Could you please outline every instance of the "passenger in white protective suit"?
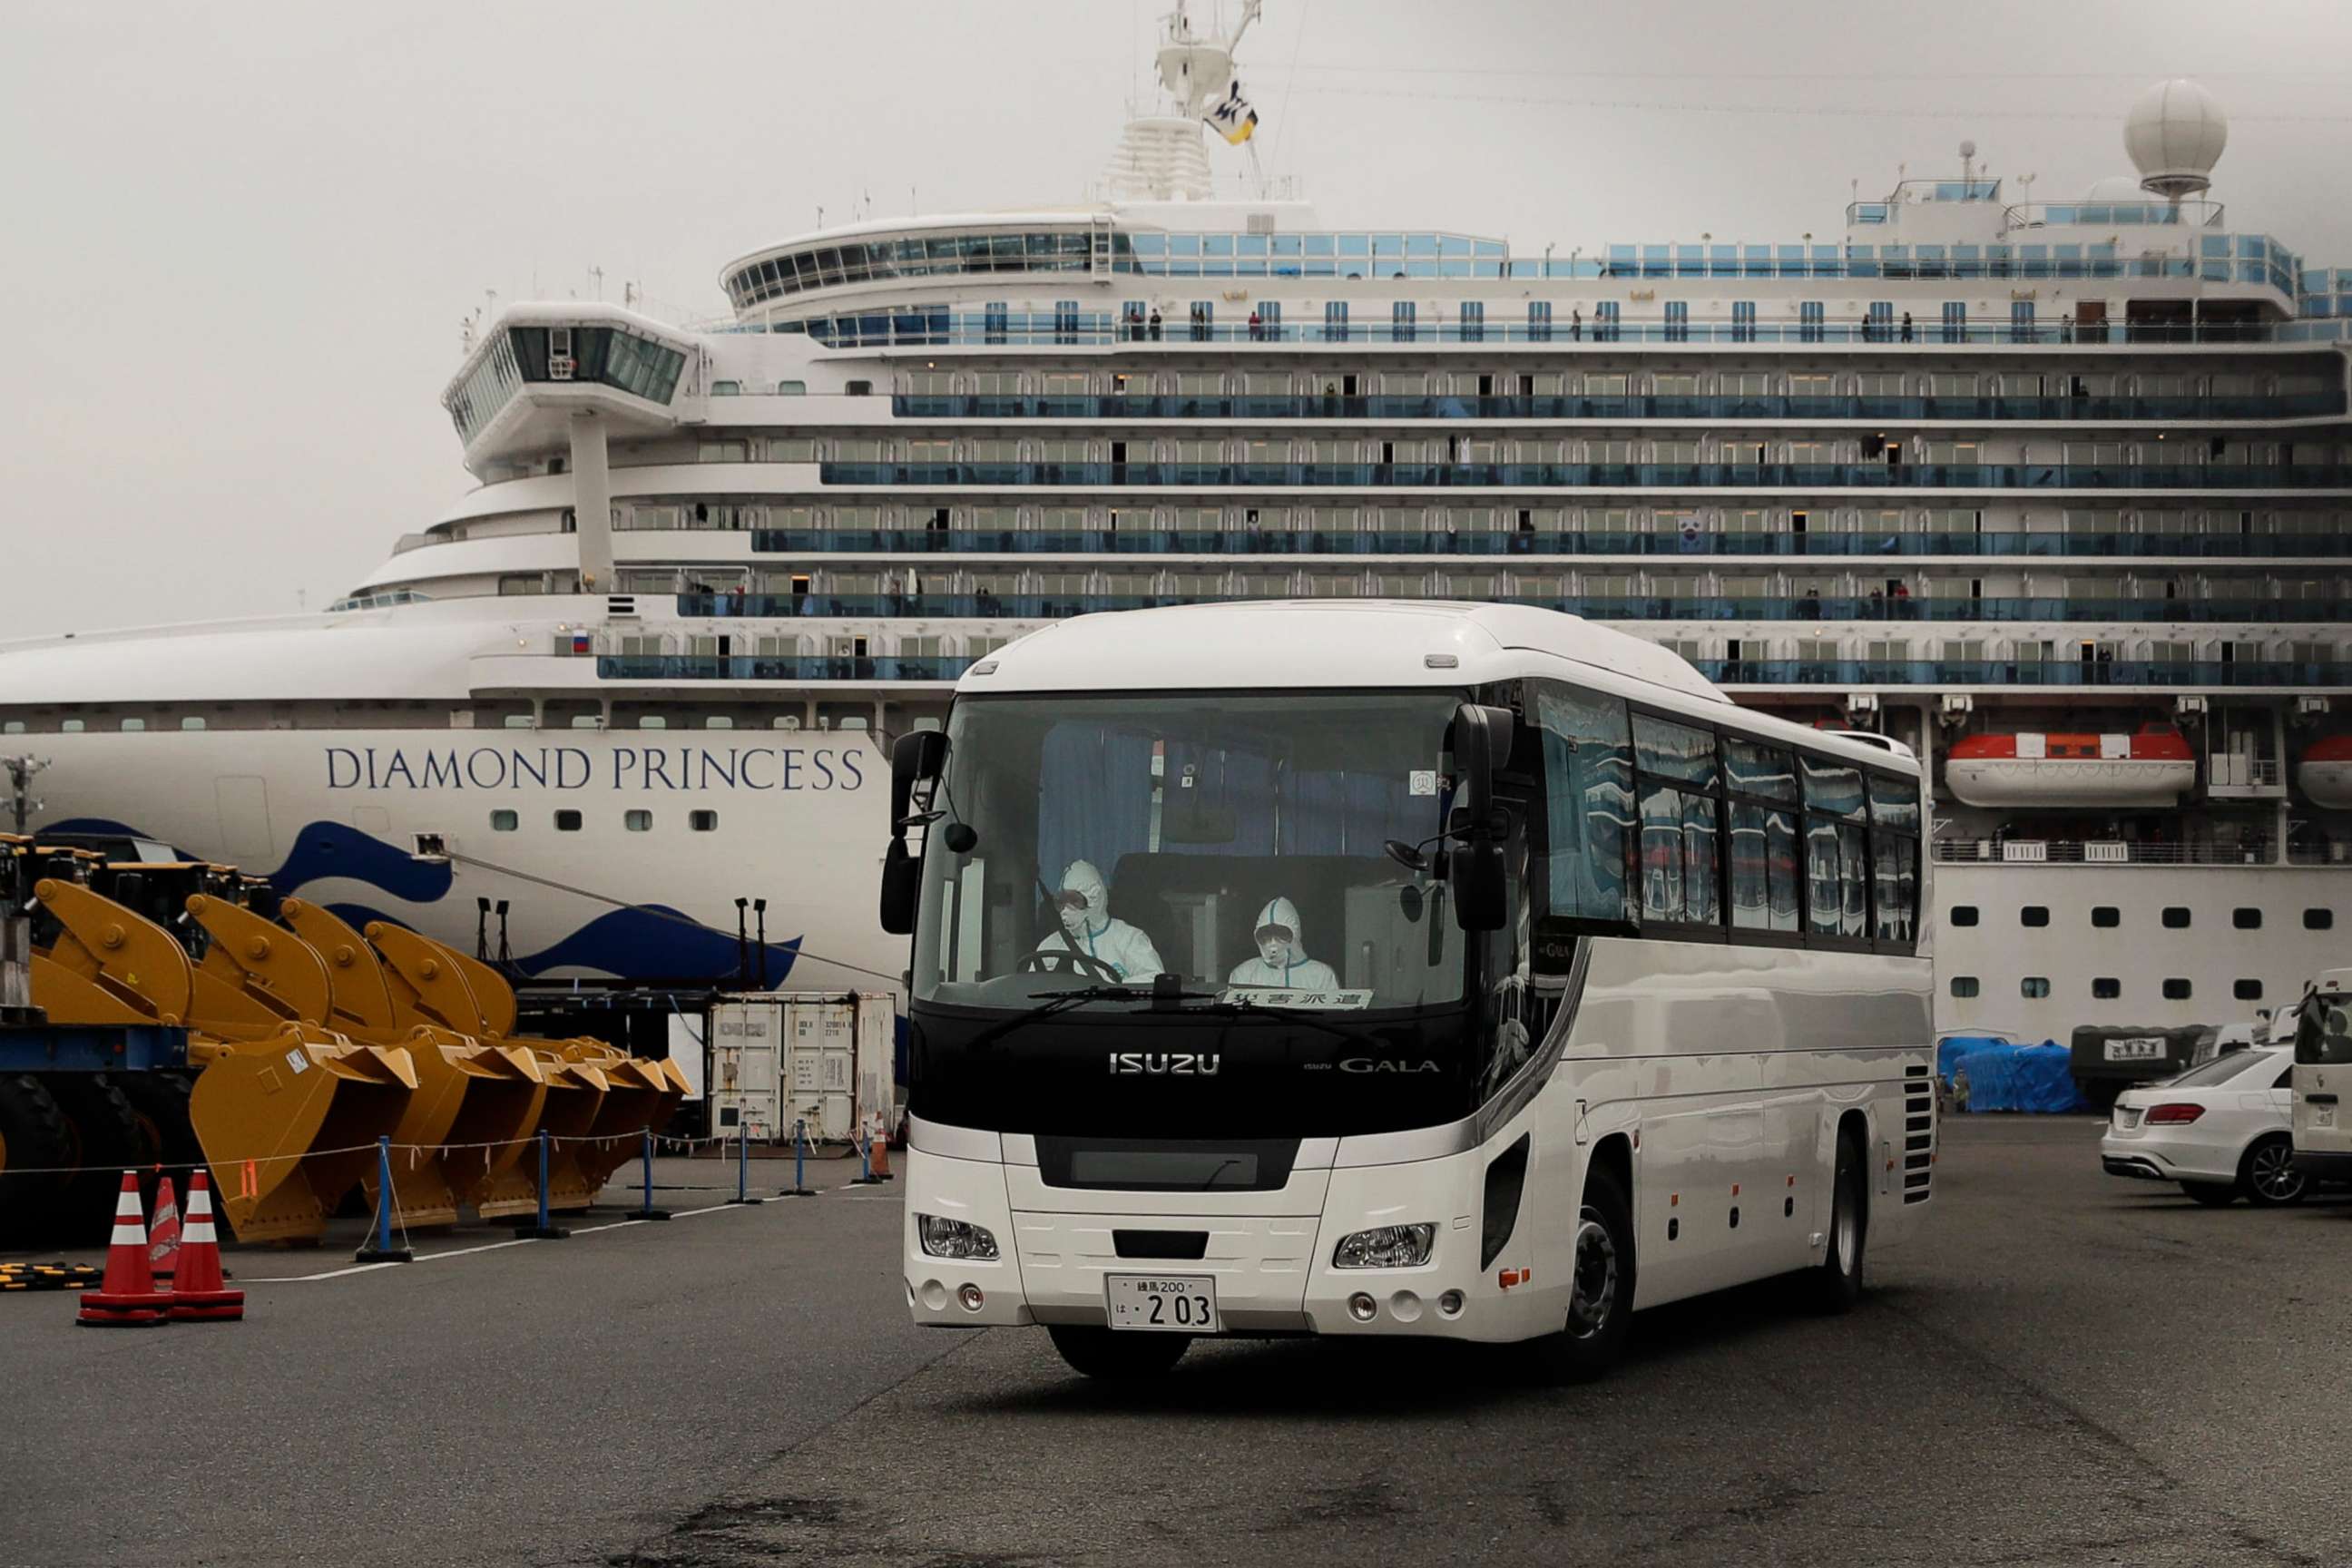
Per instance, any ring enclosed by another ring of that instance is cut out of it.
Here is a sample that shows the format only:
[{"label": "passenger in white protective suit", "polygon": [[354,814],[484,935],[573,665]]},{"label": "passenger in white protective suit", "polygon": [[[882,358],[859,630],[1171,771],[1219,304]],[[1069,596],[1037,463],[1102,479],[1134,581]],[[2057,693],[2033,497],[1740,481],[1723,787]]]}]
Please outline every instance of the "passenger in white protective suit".
[{"label": "passenger in white protective suit", "polygon": [[1056,898],[1062,927],[1039,942],[1039,952],[1075,952],[1108,963],[1124,984],[1150,980],[1163,972],[1162,961],[1149,937],[1137,927],[1111,917],[1108,909],[1108,889],[1101,875],[1092,864],[1082,859],[1073,862],[1064,873]]},{"label": "passenger in white protective suit", "polygon": [[1328,964],[1308,958],[1302,946],[1300,921],[1296,907],[1288,899],[1279,897],[1270,901],[1258,914],[1254,933],[1259,954],[1239,964],[1229,975],[1229,984],[1321,994],[1338,990],[1337,976]]}]

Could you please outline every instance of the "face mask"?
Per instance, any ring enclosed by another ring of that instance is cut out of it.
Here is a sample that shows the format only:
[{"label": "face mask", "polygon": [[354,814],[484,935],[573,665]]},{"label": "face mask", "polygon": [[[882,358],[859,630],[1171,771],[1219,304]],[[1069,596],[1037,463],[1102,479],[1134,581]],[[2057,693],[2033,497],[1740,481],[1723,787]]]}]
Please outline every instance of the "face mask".
[{"label": "face mask", "polygon": [[1060,910],[1060,918],[1065,930],[1074,935],[1080,933],[1087,925],[1087,910],[1084,905],[1065,904]]},{"label": "face mask", "polygon": [[1270,967],[1284,967],[1292,961],[1291,939],[1287,936],[1268,932],[1258,936],[1258,949],[1263,962]]}]

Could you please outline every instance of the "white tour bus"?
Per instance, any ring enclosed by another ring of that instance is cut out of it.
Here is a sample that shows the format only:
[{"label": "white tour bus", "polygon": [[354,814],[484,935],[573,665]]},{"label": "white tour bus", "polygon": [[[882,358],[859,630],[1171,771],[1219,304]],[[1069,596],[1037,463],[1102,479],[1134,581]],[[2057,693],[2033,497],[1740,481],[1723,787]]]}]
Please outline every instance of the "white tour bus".
[{"label": "white tour bus", "polygon": [[902,736],[893,752],[894,832],[884,868],[883,926],[913,936],[904,1273],[914,1319],[936,1326],[1044,1324],[1071,1366],[1095,1376],[1163,1372],[1201,1334],[1414,1335],[1535,1342],[1554,1376],[1591,1376],[1619,1352],[1631,1310],[1780,1273],[1809,1269],[1832,1306],[1861,1289],[1864,1247],[1908,1231],[1931,1196],[1935,1131],[1921,776],[1907,748],[1805,728],[1738,708],[1665,649],[1559,614],[1503,605],[1322,602],[1207,605],[1078,617],[1031,635],[976,664],[960,683],[947,727]]},{"label": "white tour bus", "polygon": [[2352,969],[2337,969],[2320,974],[2298,1005],[2294,1038],[2295,1049],[2292,1075],[2291,1133],[2295,1167],[2311,1182],[2352,1183],[2352,1120],[2345,1116],[2339,1096],[2352,1085]]}]

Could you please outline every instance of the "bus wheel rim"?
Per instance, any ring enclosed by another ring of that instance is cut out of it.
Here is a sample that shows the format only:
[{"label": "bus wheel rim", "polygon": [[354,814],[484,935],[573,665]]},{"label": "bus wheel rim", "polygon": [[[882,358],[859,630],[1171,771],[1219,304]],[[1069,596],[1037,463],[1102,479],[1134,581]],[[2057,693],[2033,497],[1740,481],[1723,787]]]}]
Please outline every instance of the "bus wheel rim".
[{"label": "bus wheel rim", "polygon": [[1575,1258],[1568,1328],[1572,1337],[1590,1338],[1605,1327],[1612,1311],[1617,1282],[1617,1260],[1615,1245],[1606,1226],[1592,1217],[1583,1219],[1576,1237]]}]

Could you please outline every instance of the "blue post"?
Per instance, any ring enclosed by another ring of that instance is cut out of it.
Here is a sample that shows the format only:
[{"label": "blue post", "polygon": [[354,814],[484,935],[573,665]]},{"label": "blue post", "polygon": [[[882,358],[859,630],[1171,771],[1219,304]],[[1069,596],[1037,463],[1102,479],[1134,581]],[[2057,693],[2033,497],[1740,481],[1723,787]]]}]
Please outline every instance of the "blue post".
[{"label": "blue post", "polygon": [[633,1217],[643,1220],[656,1221],[668,1220],[671,1216],[669,1210],[656,1208],[653,1204],[653,1163],[656,1143],[653,1130],[649,1127],[645,1131],[642,1155],[642,1206]]},{"label": "blue post", "polygon": [[730,1205],[751,1205],[764,1203],[765,1199],[752,1199],[748,1194],[748,1155],[750,1121],[739,1110],[738,1131],[739,1159],[739,1181],[737,1196],[726,1201]]},{"label": "blue post", "polygon": [[390,1136],[379,1135],[379,1184],[373,1246],[363,1244],[354,1254],[355,1263],[404,1263],[414,1261],[413,1250],[406,1247],[393,1247],[391,1237],[391,1213],[394,1197],[390,1154]]},{"label": "blue post", "polygon": [[551,1136],[543,1127],[537,1135],[538,1152],[538,1197],[536,1220],[534,1224],[515,1226],[517,1238],[551,1240],[567,1238],[569,1230],[551,1223],[549,1194]]},{"label": "blue post", "polygon": [[791,1187],[781,1190],[781,1195],[794,1196],[807,1196],[814,1194],[804,1185],[805,1119],[796,1119],[794,1125],[794,1181]]}]

